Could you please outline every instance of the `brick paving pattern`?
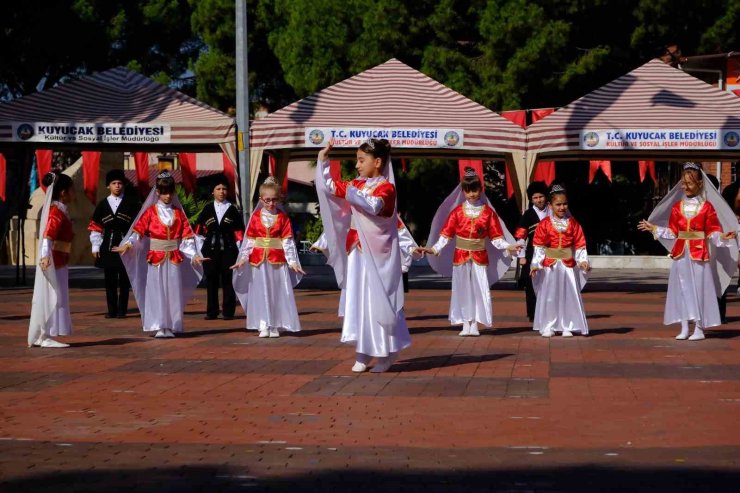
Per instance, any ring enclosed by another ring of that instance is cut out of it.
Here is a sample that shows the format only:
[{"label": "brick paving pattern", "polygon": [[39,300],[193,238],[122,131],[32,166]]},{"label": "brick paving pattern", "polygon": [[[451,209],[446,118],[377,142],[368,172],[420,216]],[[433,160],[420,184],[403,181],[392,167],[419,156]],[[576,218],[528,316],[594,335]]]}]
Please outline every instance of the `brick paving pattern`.
[{"label": "brick paving pattern", "polygon": [[72,289],[71,296],[75,333],[70,350],[28,349],[25,345],[31,289],[0,289],[0,491],[92,491],[468,491],[740,491],[740,298],[729,298],[729,324],[707,331],[709,339],[697,343],[674,341],[676,327],[662,327],[663,292],[587,292],[584,297],[592,333],[588,338],[544,339],[532,331],[524,316],[523,292],[494,290],[494,329],[484,330],[479,338],[460,338],[447,321],[448,290],[411,290],[405,307],[414,344],[386,374],[351,374],[352,347],[340,344],[336,291],[297,290],[297,300],[304,333],[263,340],[244,330],[244,319],[205,321],[205,290],[186,309],[186,335],[173,340],[157,340],[142,334],[136,314],[124,320],[104,320],[104,293],[97,289]]}]

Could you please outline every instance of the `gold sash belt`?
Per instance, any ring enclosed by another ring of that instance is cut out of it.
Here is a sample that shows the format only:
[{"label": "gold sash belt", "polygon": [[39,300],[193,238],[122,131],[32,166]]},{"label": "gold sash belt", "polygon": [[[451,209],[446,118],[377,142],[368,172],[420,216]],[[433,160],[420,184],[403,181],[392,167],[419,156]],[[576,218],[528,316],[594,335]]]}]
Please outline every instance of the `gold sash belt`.
[{"label": "gold sash belt", "polygon": [[259,237],[254,239],[256,248],[262,248],[283,249],[282,240],[283,239],[277,238],[263,237]]},{"label": "gold sash belt", "polygon": [[456,248],[463,250],[472,251],[485,251],[485,239],[472,239],[456,236],[455,240],[455,244]]},{"label": "gold sash belt", "polygon": [[700,231],[678,231],[678,239],[689,240],[705,239],[705,233]]},{"label": "gold sash belt", "polygon": [[158,239],[150,239],[150,250],[159,251],[166,251],[164,252],[174,251],[178,249],[178,240],[174,239],[170,240]]},{"label": "gold sash belt", "polygon": [[571,248],[545,248],[545,254],[546,258],[554,259],[559,260],[565,260],[573,258],[573,253]]},{"label": "gold sash belt", "polygon": [[52,244],[52,250],[54,251],[66,253],[70,253],[71,251],[71,246],[72,246],[71,242],[66,242],[62,241],[54,240]]}]

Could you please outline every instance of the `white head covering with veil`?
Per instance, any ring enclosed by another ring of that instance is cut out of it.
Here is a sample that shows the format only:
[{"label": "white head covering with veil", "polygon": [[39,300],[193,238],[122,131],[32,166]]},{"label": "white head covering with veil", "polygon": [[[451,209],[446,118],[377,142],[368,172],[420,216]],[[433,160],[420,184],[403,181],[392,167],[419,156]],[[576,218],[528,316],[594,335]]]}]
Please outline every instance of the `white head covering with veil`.
[{"label": "white head covering with veil", "polygon": [[[58,284],[56,270],[51,252],[49,252],[50,263],[47,269],[43,270],[37,261],[31,312],[29,325],[28,340],[29,347],[33,345],[40,337],[47,336],[47,325],[56,308],[58,297]],[[41,259],[41,251],[48,220],[49,212],[52,201],[53,191],[56,185],[56,177],[54,181],[47,189],[45,199],[40,218],[37,259]]]},{"label": "white head covering with veil", "polygon": [[[359,208],[354,207],[347,201],[336,196],[327,186],[321,170],[321,166],[317,166],[315,182],[320,205],[320,212],[328,246],[328,254],[327,263],[332,266],[339,287],[344,290],[348,256],[345,247],[347,235],[351,226],[357,230],[364,256],[368,287],[371,293],[384,293],[385,296],[373,296],[373,308],[376,319],[384,327],[396,324],[398,313],[404,306],[404,296],[402,286],[401,256],[399,246],[396,204],[390,217],[373,215]],[[382,171],[382,176],[395,187],[395,179],[389,154]]]},{"label": "white head covering with veil", "polygon": [[[142,236],[139,241],[133,243],[132,248],[120,257],[127,272],[134,295],[141,315],[142,323],[144,322],[145,306],[145,295],[147,280],[148,264],[146,260],[150,245],[150,240],[149,236]],[[187,259],[180,264],[180,271],[182,290],[182,307],[187,303],[203,276],[203,266],[193,264]],[[124,244],[130,237],[136,225],[143,214],[159,201],[156,184],[150,192],[120,245]],[[176,193],[172,193],[172,207],[182,209],[182,205]],[[164,171],[158,175],[157,179],[165,178],[173,176],[169,172]],[[196,250],[200,256],[199,248],[196,242]]]},{"label": "white head covering with veil", "polygon": [[[437,210],[431,224],[427,245],[434,245],[440,237],[440,233],[452,211],[466,200],[462,187],[460,183],[442,203]],[[495,248],[489,240],[485,242],[489,262],[487,268],[488,279],[489,285],[493,285],[505,274],[512,264],[512,256]],[[454,238],[451,245],[441,251],[439,256],[431,255],[427,256],[430,266],[438,273],[446,277],[452,277],[454,250]],[[498,221],[505,240],[510,244],[515,244],[516,241],[506,227],[504,223],[497,214]],[[482,191],[481,196],[481,202],[495,211],[487,196]]]},{"label": "white head covering with veil", "polygon": [[[243,309],[246,314],[248,302],[248,292],[252,276],[252,266],[248,260],[243,265],[233,271],[232,278],[232,284],[236,295]],[[263,207],[262,201],[258,200],[251,216],[247,223],[237,259],[241,258],[247,254],[248,244],[247,232],[249,229],[249,225],[255,216],[260,214]],[[296,272],[289,268],[289,277],[294,288],[302,279],[302,274]],[[273,177],[268,177],[263,183],[277,183]],[[280,212],[288,214],[280,203],[277,208]],[[297,257],[296,260],[300,267],[300,261]]]},{"label": "white head covering with veil", "polygon": [[[734,232],[737,228],[738,220],[732,209],[726,202],[717,189],[713,186],[701,167],[694,162],[688,162],[683,165],[683,170],[694,169],[700,172],[704,185],[700,193],[701,198],[712,203],[724,232]],[[732,277],[737,268],[738,248],[716,248],[712,242],[708,242],[709,246],[710,261],[714,275],[715,286],[720,297],[729,285]],[[672,209],[675,203],[683,199],[685,195],[680,180],[666,195],[653,210],[648,219],[650,223],[662,226],[667,226],[669,221]],[[670,252],[676,240],[659,238],[660,243]]]}]

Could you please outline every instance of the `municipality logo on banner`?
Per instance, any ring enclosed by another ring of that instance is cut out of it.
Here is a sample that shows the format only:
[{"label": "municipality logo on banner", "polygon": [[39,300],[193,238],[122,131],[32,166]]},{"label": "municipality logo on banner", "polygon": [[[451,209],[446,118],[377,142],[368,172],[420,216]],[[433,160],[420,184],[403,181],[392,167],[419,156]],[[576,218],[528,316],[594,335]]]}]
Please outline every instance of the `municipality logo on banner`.
[{"label": "municipality logo on banner", "polygon": [[64,122],[20,122],[13,124],[12,140],[18,142],[63,143],[152,144],[169,143],[171,139],[171,128],[168,124],[112,123],[86,123]]},{"label": "municipality logo on banner", "polygon": [[333,138],[335,147],[357,147],[371,138],[380,139],[387,139],[393,148],[443,148],[458,149],[464,146],[464,132],[460,129],[393,128],[306,128],[304,132],[304,145],[311,147],[324,147]]},{"label": "municipality logo on banner", "polygon": [[580,148],[586,150],[652,150],[656,151],[665,150],[711,150],[738,149],[740,138],[739,132],[734,130],[701,129],[599,129],[591,129],[580,132]]}]

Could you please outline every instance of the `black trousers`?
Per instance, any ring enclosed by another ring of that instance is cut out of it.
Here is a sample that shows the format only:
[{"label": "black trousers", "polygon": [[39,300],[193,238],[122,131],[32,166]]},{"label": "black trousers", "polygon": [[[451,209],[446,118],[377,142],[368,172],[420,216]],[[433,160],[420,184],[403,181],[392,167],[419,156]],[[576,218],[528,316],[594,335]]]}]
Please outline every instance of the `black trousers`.
[{"label": "black trousers", "polygon": [[536,297],[533,286],[532,280],[530,276],[530,265],[531,259],[529,259],[526,265],[521,266],[520,270],[518,286],[521,288],[523,285],[525,292],[527,317],[531,322],[534,318],[536,305]]},{"label": "black trousers", "polygon": [[128,307],[128,303],[130,290],[130,282],[124,267],[114,267],[104,268],[104,274],[108,315],[112,317],[126,315]]},{"label": "black trousers", "polygon": [[233,317],[235,312],[236,302],[236,297],[232,283],[232,271],[229,267],[234,264],[219,258],[213,258],[203,264],[207,265],[205,272],[207,292],[207,316],[212,317],[218,316],[219,312],[219,301],[218,292],[220,287],[223,291],[223,301],[222,312],[224,317]]}]

